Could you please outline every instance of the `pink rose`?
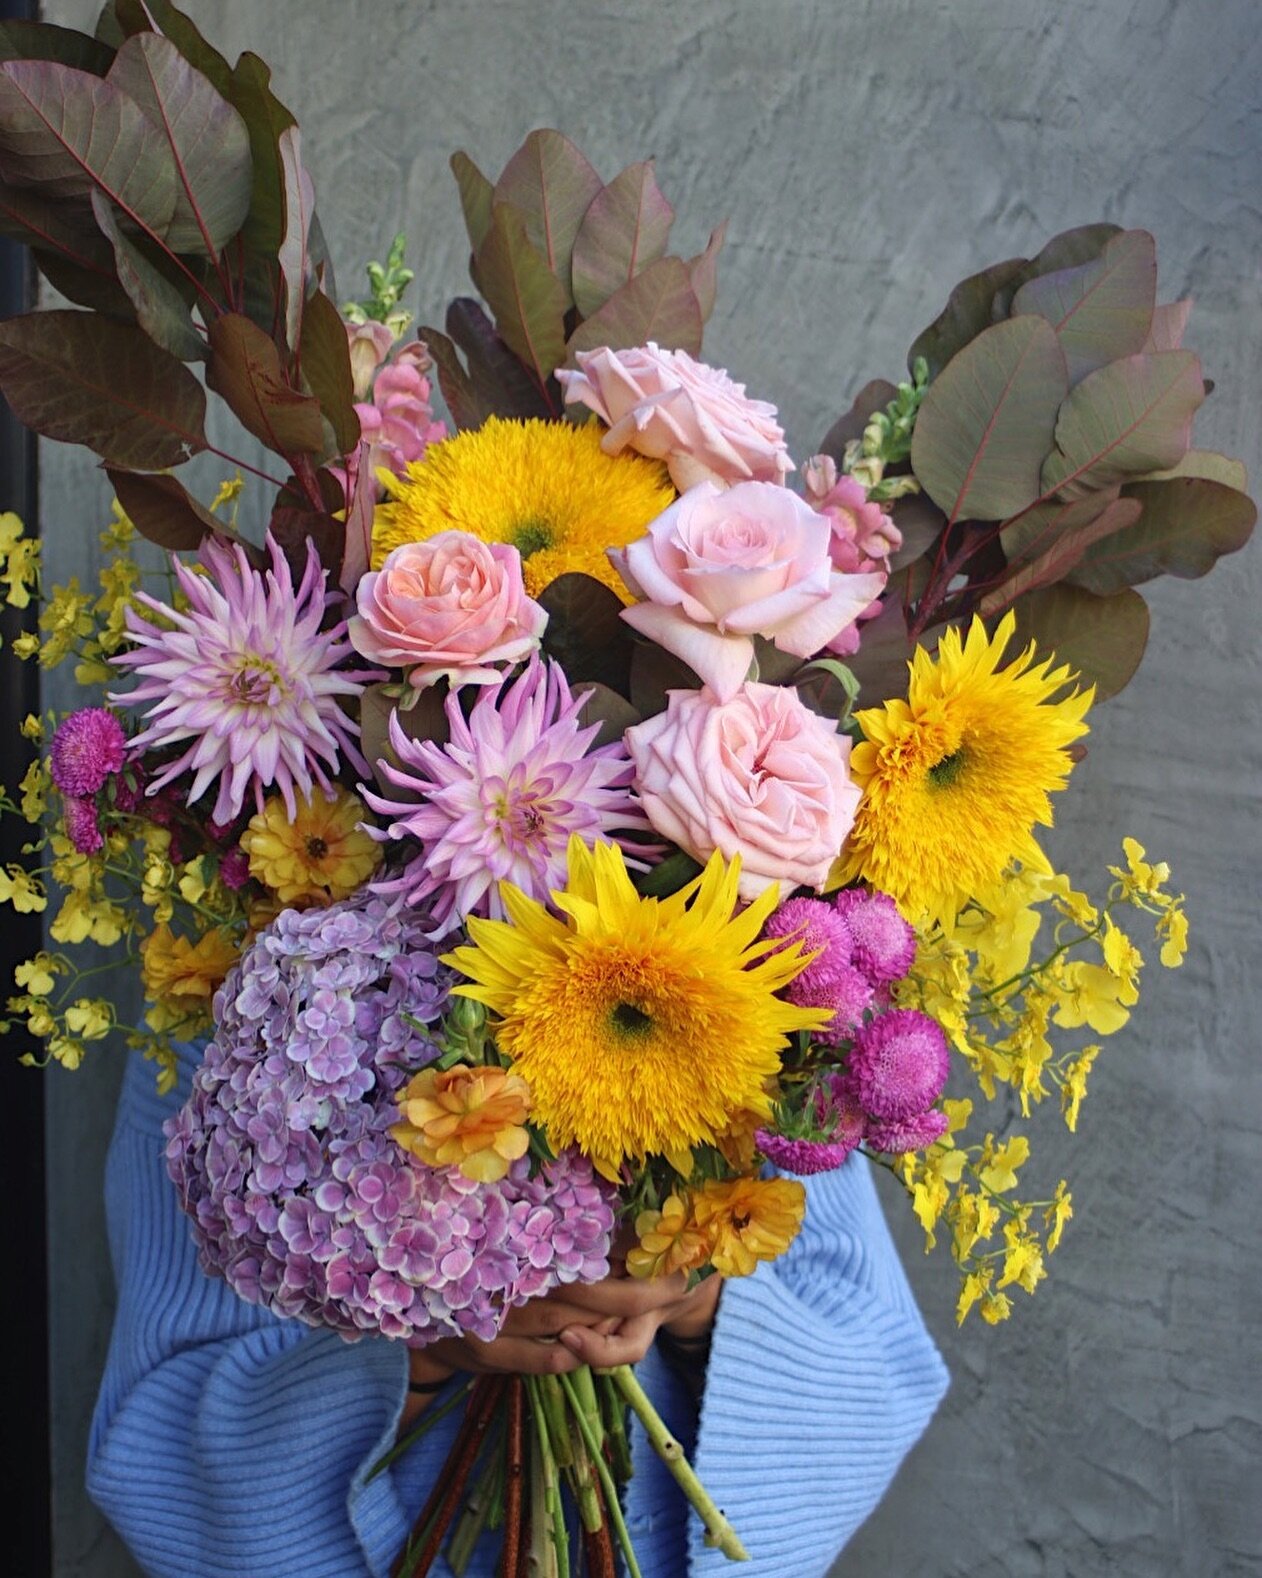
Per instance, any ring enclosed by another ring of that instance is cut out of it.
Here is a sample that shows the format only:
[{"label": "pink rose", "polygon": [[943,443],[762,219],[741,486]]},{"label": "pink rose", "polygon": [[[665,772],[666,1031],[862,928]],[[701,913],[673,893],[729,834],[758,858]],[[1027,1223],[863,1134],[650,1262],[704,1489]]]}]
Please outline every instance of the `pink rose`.
[{"label": "pink rose", "polygon": [[608,454],[617,454],[628,448],[666,463],[675,486],[681,493],[704,479],[726,484],[759,479],[781,484],[792,466],[774,405],[747,397],[744,386],[734,382],[726,372],[696,361],[683,350],[661,350],[652,342],[643,347],[618,352],[605,348],[576,354],[578,369],[557,372],[568,402],[580,402],[591,408],[609,428],[601,444]]},{"label": "pink rose", "polygon": [[548,621],[547,612],[525,594],[519,550],[508,544],[485,544],[470,534],[453,530],[440,533],[425,541],[402,544],[390,553],[379,572],[364,574],[357,587],[358,614],[348,621],[349,637],[357,651],[381,665],[409,670],[409,683],[421,689],[446,675],[454,685],[495,683],[504,677],[494,664],[519,662],[536,649]]},{"label": "pink rose", "polygon": [[719,703],[710,691],[670,691],[666,710],[627,730],[624,741],[636,767],[635,786],[653,829],[703,863],[717,849],[727,858],[741,856],[740,893],[747,901],[778,880],[786,891],[800,885],[821,888],[853,822],[861,793],[849,776],[850,740],[823,718],[808,710],[794,689],[747,682],[728,702]]},{"label": "pink rose", "polygon": [[738,484],[726,490],[706,481],[689,490],[651,524],[645,536],[609,556],[632,591],[644,600],[622,611],[622,617],[637,631],[690,665],[724,702],[732,697],[747,674],[754,655],[754,635],[764,636],[785,652],[808,659],[844,630],[884,587],[884,574],[847,575],[834,571],[830,557],[831,528],[828,521],[787,488],[760,482]]}]

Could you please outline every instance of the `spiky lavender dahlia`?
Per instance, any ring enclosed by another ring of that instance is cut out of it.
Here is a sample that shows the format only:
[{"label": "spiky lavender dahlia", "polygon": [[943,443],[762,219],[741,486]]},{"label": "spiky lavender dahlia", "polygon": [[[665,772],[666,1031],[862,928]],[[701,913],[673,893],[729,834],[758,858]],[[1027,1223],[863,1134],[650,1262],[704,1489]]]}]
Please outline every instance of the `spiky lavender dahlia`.
[{"label": "spiky lavender dahlia", "polygon": [[497,1183],[474,1183],[455,1168],[429,1168],[401,1148],[388,1133],[399,1117],[395,1096],[415,1069],[437,1051],[427,1030],[443,1013],[451,978],[424,935],[429,917],[365,891],[329,909],[283,912],[235,965],[214,1001],[218,1026],[182,1111],[167,1122],[167,1166],[194,1227],[204,1269],[225,1278],[241,1297],[312,1325],[330,1326],[349,1339],[374,1330],[416,1345],[469,1331],[488,1341],[496,1335],[508,1308],[562,1283],[597,1280],[607,1274],[614,1196],[583,1157],[567,1152],[532,1180],[525,1158]]},{"label": "spiky lavender dahlia", "polygon": [[338,669],[351,652],[344,621],[322,631],[326,576],[310,543],[305,571],[297,590],[280,547],[269,536],[270,570],[261,573],[251,566],[243,549],[208,540],[200,552],[210,575],[199,575],[176,559],[173,570],[189,605],[183,613],[141,592],[136,596],[159,616],[154,622],[129,607],[125,621],[134,647],[112,658],[141,681],[129,695],[110,698],[133,706],[152,702],[144,716],[148,727],[132,741],[132,755],[185,747],[146,787],[151,796],[185,772],[194,774],[187,800],[196,801],[218,780],[218,792],[212,815],[217,823],[230,823],[241,813],[248,795],[261,812],[266,788],[275,787],[293,815],[298,794],[309,799],[315,786],[329,790],[343,757],[363,772],[367,767],[354,742],[359,730],[338,700],[359,695],[369,674]]},{"label": "spiky lavender dahlia", "polygon": [[361,788],[366,803],[388,822],[381,838],[418,840],[421,853],[397,877],[375,884],[376,892],[405,894],[410,903],[431,908],[438,933],[451,928],[471,914],[504,918],[497,884],[507,879],[539,901],[566,882],[568,840],[576,833],[589,845],[606,838],[627,847],[622,836],[649,826],[630,791],[634,767],[620,742],[594,747],[598,726],[578,722],[583,696],[573,696],[560,664],[533,658],[520,675],[480,694],[466,720],[454,695],[445,703],[451,738],[447,744],[409,740],[392,713],[389,740],[402,766],[381,764],[389,781],[419,800],[396,802]]}]

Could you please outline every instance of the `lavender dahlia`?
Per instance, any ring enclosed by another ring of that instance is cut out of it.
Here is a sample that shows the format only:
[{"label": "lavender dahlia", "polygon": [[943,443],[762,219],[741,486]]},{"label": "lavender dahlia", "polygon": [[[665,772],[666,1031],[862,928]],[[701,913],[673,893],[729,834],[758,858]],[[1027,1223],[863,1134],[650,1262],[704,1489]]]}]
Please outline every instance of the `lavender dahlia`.
[{"label": "lavender dahlia", "polygon": [[596,1280],[606,1274],[613,1221],[612,1194],[582,1157],[567,1152],[533,1179],[524,1158],[497,1184],[473,1183],[456,1169],[427,1167],[396,1145],[388,1131],[399,1117],[395,1097],[416,1067],[437,1051],[429,1031],[443,1014],[451,978],[426,938],[429,917],[364,890],[340,905],[302,912],[287,909],[253,943],[215,997],[216,1029],[183,1110],[167,1123],[167,1166],[191,1218],[204,1269],[224,1277],[240,1296],[313,1325],[330,1326],[349,1339],[374,1330],[416,1345],[467,1331],[491,1340],[508,1308],[564,1282]]},{"label": "lavender dahlia", "polygon": [[534,658],[517,677],[482,691],[466,720],[454,694],[445,703],[451,738],[445,745],[408,739],[392,713],[389,740],[402,766],[381,763],[388,781],[420,800],[394,801],[360,788],[364,799],[388,824],[381,838],[418,840],[422,851],[397,877],[375,883],[376,892],[405,894],[410,904],[431,907],[438,935],[473,914],[503,918],[498,882],[507,879],[540,901],[565,883],[567,841],[575,833],[590,845],[602,838],[624,843],[620,835],[649,827],[630,789],[634,769],[620,742],[594,747],[599,725],[578,722],[583,698],[573,696],[560,664]]},{"label": "lavender dahlia", "polygon": [[134,647],[110,660],[134,672],[141,682],[129,695],[111,698],[132,705],[152,703],[145,715],[148,727],[132,741],[131,754],[184,747],[146,789],[151,796],[186,771],[194,774],[187,800],[196,801],[218,780],[213,821],[227,824],[239,817],[248,795],[261,812],[265,788],[276,787],[292,817],[298,794],[309,799],[316,784],[327,791],[344,757],[362,772],[368,769],[354,742],[359,728],[339,704],[341,699],[359,695],[369,674],[338,669],[351,654],[344,621],[322,631],[326,575],[310,542],[306,568],[297,589],[279,546],[269,537],[271,568],[263,574],[251,566],[243,549],[208,540],[200,551],[210,575],[199,575],[176,559],[173,572],[189,604],[183,613],[141,592],[136,597],[159,616],[155,622],[128,607],[125,621]]}]

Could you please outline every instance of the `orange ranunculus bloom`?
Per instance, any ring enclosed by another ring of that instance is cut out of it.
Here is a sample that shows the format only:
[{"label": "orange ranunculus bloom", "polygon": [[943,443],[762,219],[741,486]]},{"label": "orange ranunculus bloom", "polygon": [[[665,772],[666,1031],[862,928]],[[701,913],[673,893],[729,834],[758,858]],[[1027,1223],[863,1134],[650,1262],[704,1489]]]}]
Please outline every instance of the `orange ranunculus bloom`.
[{"label": "orange ranunculus bloom", "polygon": [[785,1251],[800,1230],[805,1208],[805,1190],[797,1180],[742,1177],[733,1180],[705,1182],[692,1198],[692,1219],[708,1241],[710,1258],[716,1270],[725,1276],[750,1275],[759,1261],[773,1260]]},{"label": "orange ranunculus bloom", "polygon": [[670,1275],[679,1270],[690,1271],[703,1265],[708,1257],[708,1240],[692,1220],[689,1197],[672,1193],[664,1202],[660,1211],[643,1211],[637,1217],[634,1224],[639,1244],[626,1254],[627,1269],[634,1278],[649,1278]]},{"label": "orange ranunculus bloom", "polygon": [[467,1177],[483,1183],[504,1178],[512,1162],[525,1154],[530,1140],[524,1125],[530,1106],[530,1091],[524,1079],[502,1068],[458,1065],[445,1071],[427,1067],[415,1076],[397,1097],[405,1120],[393,1126],[390,1132],[399,1144],[430,1166],[457,1166]]}]

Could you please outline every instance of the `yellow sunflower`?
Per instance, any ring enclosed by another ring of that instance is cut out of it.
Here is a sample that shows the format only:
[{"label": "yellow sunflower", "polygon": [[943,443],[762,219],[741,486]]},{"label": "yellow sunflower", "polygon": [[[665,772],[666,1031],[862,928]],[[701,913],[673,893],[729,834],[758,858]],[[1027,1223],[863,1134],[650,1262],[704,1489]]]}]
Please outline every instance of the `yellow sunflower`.
[{"label": "yellow sunflower", "polygon": [[282,905],[301,908],[334,903],[348,897],[373,873],[381,858],[380,846],[360,827],[368,815],[365,806],[356,795],[340,788],[328,795],[317,788],[309,799],[298,798],[292,822],[281,796],[272,796],[251,820],[239,843],[249,857],[249,873],[274,893]]},{"label": "yellow sunflower", "polygon": [[911,662],[908,696],[856,714],[866,739],[852,751],[851,770],[863,793],[855,824],[833,872],[833,885],[861,879],[892,895],[911,921],[950,919],[973,896],[997,882],[1013,859],[1041,871],[1048,868],[1032,832],[1035,824],[1052,825],[1051,792],[1063,788],[1073,764],[1066,747],[1088,731],[1083,718],[1094,696],[1094,687],[1054,699],[1075,677],[1067,666],[1053,669],[1054,657],[1036,663],[1033,643],[1003,669],[998,666],[1016,625],[1009,612],[991,639],[975,617],[965,640],[954,628],[943,635],[935,659],[918,647]]},{"label": "yellow sunflower", "polygon": [[664,1154],[681,1159],[694,1144],[714,1142],[743,1108],[769,1114],[766,1084],[780,1069],[780,1053],[791,1031],[821,1027],[829,1014],[784,1002],[774,994],[803,969],[808,959],[796,945],[775,951],[758,936],[778,898],[774,885],[738,913],[739,863],[714,854],[702,875],[678,893],[661,900],[636,893],[618,847],[602,843],[590,851],[576,835],[568,847],[568,887],[553,895],[560,919],[508,882],[500,886],[508,920],[468,919],[473,946],[458,947],[445,959],[475,983],[454,988],[496,1013],[495,1042],[530,1087],[534,1116],[555,1148],[575,1144],[611,1177],[624,1159]]},{"label": "yellow sunflower", "polygon": [[527,592],[534,597],[562,573],[581,572],[602,581],[627,601],[628,593],[606,558],[606,549],[622,547],[636,539],[676,497],[664,464],[634,455],[608,456],[601,448],[602,428],[534,419],[525,421],[492,417],[478,430],[467,430],[428,448],[422,460],[411,463],[403,478],[381,473],[389,497],[375,509],[371,564],[377,569],[394,548],[451,529],[464,530],[487,542],[509,543],[520,549]]}]

